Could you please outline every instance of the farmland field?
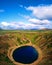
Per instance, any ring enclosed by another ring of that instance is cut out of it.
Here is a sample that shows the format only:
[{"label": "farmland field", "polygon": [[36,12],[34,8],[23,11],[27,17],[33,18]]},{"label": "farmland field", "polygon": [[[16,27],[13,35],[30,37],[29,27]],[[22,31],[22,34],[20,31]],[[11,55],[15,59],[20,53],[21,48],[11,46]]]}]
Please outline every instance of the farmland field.
[{"label": "farmland field", "polygon": [[[27,44],[28,45],[28,44],[34,46],[35,45],[35,46],[38,46],[35,48],[40,49],[41,52],[39,52],[39,50],[38,51],[39,53],[42,53],[42,55],[39,55],[42,56],[42,58],[41,57],[39,59],[41,59],[42,60],[36,63],[36,65],[52,65],[52,30],[38,30],[38,31],[33,30],[32,32],[31,30],[28,31],[28,30],[21,30],[21,31],[20,30],[0,30],[0,65],[15,65],[15,63],[14,62],[12,62],[12,60],[10,59],[10,57],[9,57],[10,55],[8,56],[8,52],[10,48],[15,47],[15,46],[18,47],[18,46],[22,46]],[[30,64],[29,65],[35,65],[36,60],[34,63]],[[9,54],[11,53],[9,52]],[[18,65],[17,63],[16,65]],[[21,65],[23,65],[22,63]],[[39,60],[37,59],[37,60]],[[20,64],[19,64],[20,65]],[[28,64],[27,65],[28,65]]]}]

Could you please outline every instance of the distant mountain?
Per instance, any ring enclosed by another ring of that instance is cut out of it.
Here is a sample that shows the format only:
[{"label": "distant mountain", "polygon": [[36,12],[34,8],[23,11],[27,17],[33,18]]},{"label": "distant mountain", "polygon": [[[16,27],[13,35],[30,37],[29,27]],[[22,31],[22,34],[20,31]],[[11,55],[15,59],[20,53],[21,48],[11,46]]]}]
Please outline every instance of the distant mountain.
[{"label": "distant mountain", "polygon": [[0,30],[3,30],[1,27]]},{"label": "distant mountain", "polygon": [[14,29],[16,28],[10,27],[8,29],[4,29],[0,27],[0,30],[52,30],[52,29],[44,28],[39,29],[35,28],[28,29],[20,28]]},{"label": "distant mountain", "polygon": [[41,30],[52,30],[52,29],[44,28],[42,29],[38,29]]},{"label": "distant mountain", "polygon": [[33,29],[29,29],[32,30],[39,30],[35,28],[31,28]]}]

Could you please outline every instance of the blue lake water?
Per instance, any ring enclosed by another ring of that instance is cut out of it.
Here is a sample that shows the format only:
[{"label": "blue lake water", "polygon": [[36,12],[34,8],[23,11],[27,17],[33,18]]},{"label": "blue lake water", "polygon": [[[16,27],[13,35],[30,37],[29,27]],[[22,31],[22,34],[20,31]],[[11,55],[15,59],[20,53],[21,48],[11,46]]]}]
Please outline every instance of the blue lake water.
[{"label": "blue lake water", "polygon": [[32,63],[38,59],[38,51],[36,51],[36,49],[34,47],[30,46],[21,46],[23,47],[16,48],[13,53],[13,55],[12,55],[14,60],[17,62],[25,64],[29,64]]}]

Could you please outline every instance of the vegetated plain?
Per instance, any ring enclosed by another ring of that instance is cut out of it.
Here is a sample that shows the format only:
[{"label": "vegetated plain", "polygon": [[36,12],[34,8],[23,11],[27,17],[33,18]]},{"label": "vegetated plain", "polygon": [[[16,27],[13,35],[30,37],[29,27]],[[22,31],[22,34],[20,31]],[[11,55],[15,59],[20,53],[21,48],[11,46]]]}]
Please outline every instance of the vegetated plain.
[{"label": "vegetated plain", "polygon": [[35,30],[37,31],[33,30],[0,30],[0,65],[16,65],[8,58],[7,54],[9,47],[16,46],[18,46],[29,43],[29,39],[33,45],[37,45],[41,50],[43,54],[43,58],[42,59],[37,65],[52,65],[52,30]]}]

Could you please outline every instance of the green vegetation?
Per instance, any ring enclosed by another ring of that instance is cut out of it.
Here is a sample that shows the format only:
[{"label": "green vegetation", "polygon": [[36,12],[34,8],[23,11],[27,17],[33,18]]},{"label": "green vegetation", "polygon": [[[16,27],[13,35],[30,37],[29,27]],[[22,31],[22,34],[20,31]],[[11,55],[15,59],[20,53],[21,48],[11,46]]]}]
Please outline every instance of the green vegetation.
[{"label": "green vegetation", "polygon": [[[12,46],[16,45],[16,46],[24,44],[30,43],[31,40],[32,44],[34,44],[38,46],[41,50],[41,51],[45,53],[43,53],[45,56],[42,60],[38,65],[52,65],[52,60],[51,62],[52,58],[51,60],[52,50],[52,30],[42,30],[36,31],[32,30],[34,31],[28,30],[30,31],[26,30],[20,30],[22,31],[18,30],[19,31],[15,30],[10,31],[12,30],[0,30],[0,65],[14,65],[9,59],[7,56],[7,52],[9,47]],[[50,57],[47,57],[48,56]],[[48,62],[47,63],[47,61],[48,61]]]}]

